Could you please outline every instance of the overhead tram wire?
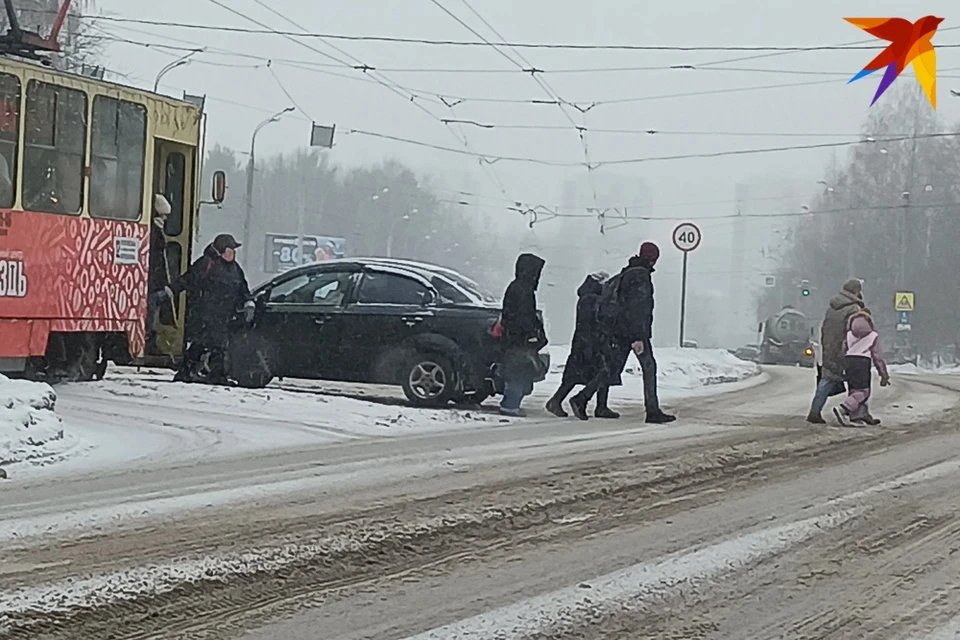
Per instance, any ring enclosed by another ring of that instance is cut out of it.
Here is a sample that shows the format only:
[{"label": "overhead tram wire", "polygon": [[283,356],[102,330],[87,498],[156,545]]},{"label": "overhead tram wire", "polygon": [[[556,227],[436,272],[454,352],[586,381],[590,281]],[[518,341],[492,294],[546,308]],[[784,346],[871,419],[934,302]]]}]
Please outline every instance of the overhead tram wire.
[{"label": "overhead tram wire", "polygon": [[[514,48],[514,54],[519,58],[520,62],[504,52],[442,4],[439,0],[430,0],[438,7],[457,22],[472,33],[486,42],[498,53],[525,73],[529,73],[531,77],[556,104],[564,116],[568,120],[580,139],[594,201],[597,202],[597,193],[595,183],[592,174],[593,170],[586,138],[581,128],[565,109],[565,102],[546,80],[537,77],[537,68]],[[507,42],[501,33],[477,12],[467,0],[461,0],[466,7],[489,29],[503,42]],[[603,228],[601,223],[601,233]]]},{"label": "overhead tram wire", "polygon": [[[588,132],[600,134],[633,135],[717,136],[740,137],[801,137],[818,138],[841,137],[864,137],[864,132],[849,133],[831,132],[776,132],[687,130],[686,131],[661,130],[654,128],[641,129],[599,128],[587,128]],[[484,123],[472,120],[457,120],[454,124],[466,124],[488,129],[493,129],[568,130],[567,125],[547,125],[496,123]],[[168,48],[179,51],[193,51],[199,44],[194,42],[162,36],[194,47],[174,47],[157,43],[145,43],[123,38],[110,37],[105,39],[113,41],[148,47]],[[265,113],[275,111],[275,109],[260,108],[249,104],[211,96],[214,101],[250,109]],[[213,48],[204,54],[243,55],[227,50]],[[374,80],[338,74],[333,74],[339,77],[354,80],[361,80],[375,83]],[[251,59],[264,60],[264,64],[259,66],[266,67],[271,60],[265,60],[260,56],[250,56]],[[196,61],[220,67],[221,63],[201,60]],[[890,133],[885,135],[896,136],[909,134]],[[273,63],[283,60],[273,59]]]},{"label": "overhead tram wire", "polygon": [[[740,149],[711,152],[692,153],[675,155],[652,156],[595,161],[594,166],[638,164],[653,162],[692,159],[701,159],[793,151],[838,148],[864,144],[877,144],[925,139],[930,139],[960,136],[960,132],[942,132],[929,134],[896,136],[877,136],[853,141],[831,142],[803,145]],[[583,166],[582,162],[566,162],[519,156],[509,156],[489,154],[478,154],[474,152],[381,133],[357,129],[348,129],[347,134],[366,136],[410,144],[461,155],[481,155],[486,158],[494,158],[498,161],[504,161],[535,164],[558,167],[572,167]]]},{"label": "overhead tram wire", "polygon": [[[417,102],[416,95],[411,93],[382,74],[378,74],[374,69],[344,50],[324,40],[324,44],[345,56],[354,60],[360,67],[355,66],[302,41],[290,34],[286,34],[240,12],[229,7],[219,0],[208,0],[211,2],[255,24],[268,29],[276,35],[280,35],[324,57],[339,62],[349,69],[359,70],[393,92],[425,113],[433,119],[442,123],[442,119],[421,104]],[[496,171],[492,166],[484,166],[483,161],[479,161],[482,170],[495,182],[502,193],[506,196],[505,188]],[[254,0],[261,6],[302,31],[307,31],[304,27],[265,4],[259,0]],[[449,125],[444,124],[445,129],[470,151],[469,144],[459,138]]]},{"label": "overhead tram wire", "polygon": [[[311,39],[365,42],[377,42],[434,46],[485,47],[490,45],[482,41],[468,41],[364,35],[355,35],[302,31],[298,32],[277,30],[263,25],[258,29],[240,27],[142,19],[116,16],[96,15],[86,15],[85,18],[104,21],[206,31],[262,35],[276,35]],[[540,49],[616,51],[670,51],[681,52],[730,51],[784,53],[855,50],[883,50],[883,45],[833,45],[785,46],[702,45],[650,45],[513,42],[503,42],[502,46],[524,49]],[[938,49],[951,48],[960,48],[960,43],[936,44]],[[944,33],[958,27],[937,30]]]},{"label": "overhead tram wire", "polygon": [[[804,70],[731,67],[719,67],[718,65],[740,60],[725,59],[695,64],[681,64],[609,67],[549,68],[540,68],[538,72],[542,74],[622,73],[696,70],[739,71],[747,73],[765,73],[850,76],[847,71],[810,71]],[[191,47],[178,47],[161,43],[137,41],[112,35],[98,28],[103,35],[92,37],[101,40],[123,42],[151,48],[165,48],[178,51],[190,51],[202,45],[196,42],[118,24],[117,28],[140,34],[189,45]],[[480,68],[385,67],[377,65],[376,69],[381,72],[400,73],[475,74],[508,74],[525,73],[526,69]],[[277,63],[323,68],[342,68],[343,64],[287,59],[274,56],[270,58]],[[230,50],[206,45],[208,54],[240,57],[260,61],[266,61],[266,56]],[[958,71],[960,67],[937,70],[941,72]],[[760,56],[753,56],[749,59],[755,59]]]},{"label": "overhead tram wire", "polygon": [[[412,93],[406,88],[396,83],[383,74],[341,48],[324,41],[329,46],[360,64],[365,74],[372,75],[378,80],[382,79],[386,83],[410,94],[409,101],[437,121],[441,122],[451,135],[461,143],[469,151],[473,151],[465,135],[459,136],[441,119],[416,101],[417,95]],[[477,161],[481,169],[496,185],[504,196],[507,197],[505,186],[492,164],[485,164],[485,159],[481,159]],[[289,24],[303,31],[307,31],[305,27],[271,7],[261,0],[254,0],[254,2]]]}]

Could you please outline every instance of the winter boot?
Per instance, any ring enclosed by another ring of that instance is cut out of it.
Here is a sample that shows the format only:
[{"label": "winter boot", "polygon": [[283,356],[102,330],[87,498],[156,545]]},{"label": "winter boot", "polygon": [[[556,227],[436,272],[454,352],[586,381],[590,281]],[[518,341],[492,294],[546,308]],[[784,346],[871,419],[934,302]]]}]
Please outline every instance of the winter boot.
[{"label": "winter boot", "polygon": [[655,410],[657,411],[648,412],[646,418],[646,423],[651,424],[666,424],[674,422],[677,418],[673,415],[667,414],[660,410]]},{"label": "winter boot", "polygon": [[619,419],[621,415],[617,412],[612,410],[608,407],[604,406],[598,406],[595,410],[595,417],[602,419]]},{"label": "winter boot", "polygon": [[882,421],[868,414],[863,420],[867,425],[872,426],[879,426]]},{"label": "winter boot", "polygon": [[822,424],[826,424],[826,422],[820,414],[810,412],[807,417],[806,420],[808,423],[821,425]]},{"label": "winter boot", "polygon": [[580,420],[585,421],[589,419],[586,409],[587,400],[578,394],[574,396],[570,399],[569,403],[574,415]]},{"label": "winter boot", "polygon": [[525,416],[524,412],[520,409],[514,409],[510,408],[500,407],[499,409],[499,413],[504,416],[520,418]]},{"label": "winter boot", "polygon": [[839,405],[833,408],[834,415],[842,427],[843,426],[850,426],[849,412],[844,405]]},{"label": "winter boot", "polygon": [[561,401],[555,396],[550,398],[550,399],[545,406],[546,411],[560,418],[566,418],[569,414],[562,408]]}]

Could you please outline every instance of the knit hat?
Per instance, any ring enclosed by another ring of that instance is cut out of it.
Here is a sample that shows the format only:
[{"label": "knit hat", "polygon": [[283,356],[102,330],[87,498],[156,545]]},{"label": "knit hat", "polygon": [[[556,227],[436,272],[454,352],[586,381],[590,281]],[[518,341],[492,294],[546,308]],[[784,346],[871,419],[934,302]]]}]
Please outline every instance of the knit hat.
[{"label": "knit hat", "polygon": [[656,263],[660,255],[659,247],[654,242],[644,242],[640,247],[638,256],[652,264]]},{"label": "knit hat", "polygon": [[860,296],[862,292],[862,282],[857,279],[852,279],[844,283],[843,290],[847,292],[855,295]]},{"label": "knit hat", "polygon": [[155,194],[154,201],[154,209],[157,214],[163,216],[167,216],[171,214],[171,206],[166,198],[161,194]]}]

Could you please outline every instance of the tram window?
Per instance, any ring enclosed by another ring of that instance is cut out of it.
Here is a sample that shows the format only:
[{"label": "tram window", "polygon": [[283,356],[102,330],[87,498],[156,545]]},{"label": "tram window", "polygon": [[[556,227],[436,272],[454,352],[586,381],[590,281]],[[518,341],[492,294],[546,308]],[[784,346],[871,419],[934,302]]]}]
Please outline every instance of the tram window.
[{"label": "tram window", "polygon": [[89,207],[91,216],[112,219],[133,221],[141,218],[143,206],[144,163],[146,139],[146,111],[142,105],[98,95],[93,101],[92,164]]},{"label": "tram window", "polygon": [[7,74],[0,74],[0,207],[10,207],[14,204],[17,163],[17,151],[19,132],[19,110],[21,87],[20,81],[16,76]]},{"label": "tram window", "polygon": [[22,205],[27,210],[69,214],[79,214],[82,206],[84,157],[85,153],[87,97],[82,91],[31,80],[27,86]]},{"label": "tram window", "polygon": [[171,213],[166,222],[164,232],[169,236],[179,236],[183,230],[183,217],[186,158],[182,153],[172,152],[167,155],[164,169],[165,173],[165,187],[164,194],[171,206]]}]

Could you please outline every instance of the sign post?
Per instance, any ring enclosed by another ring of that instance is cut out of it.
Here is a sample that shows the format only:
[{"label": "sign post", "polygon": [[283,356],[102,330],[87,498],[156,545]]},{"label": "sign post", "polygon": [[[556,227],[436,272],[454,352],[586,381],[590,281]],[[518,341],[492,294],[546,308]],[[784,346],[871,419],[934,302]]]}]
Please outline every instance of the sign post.
[{"label": "sign post", "polygon": [[683,254],[680,320],[680,346],[683,347],[684,343],[688,263],[688,254],[700,246],[702,238],[701,230],[694,223],[686,222],[678,225],[673,232],[673,243]]},{"label": "sign post", "polygon": [[914,292],[905,292],[901,291],[896,293],[894,298],[895,308],[898,314],[897,327],[897,331],[911,331],[912,327],[911,318],[911,314],[915,307],[915,296]]}]

